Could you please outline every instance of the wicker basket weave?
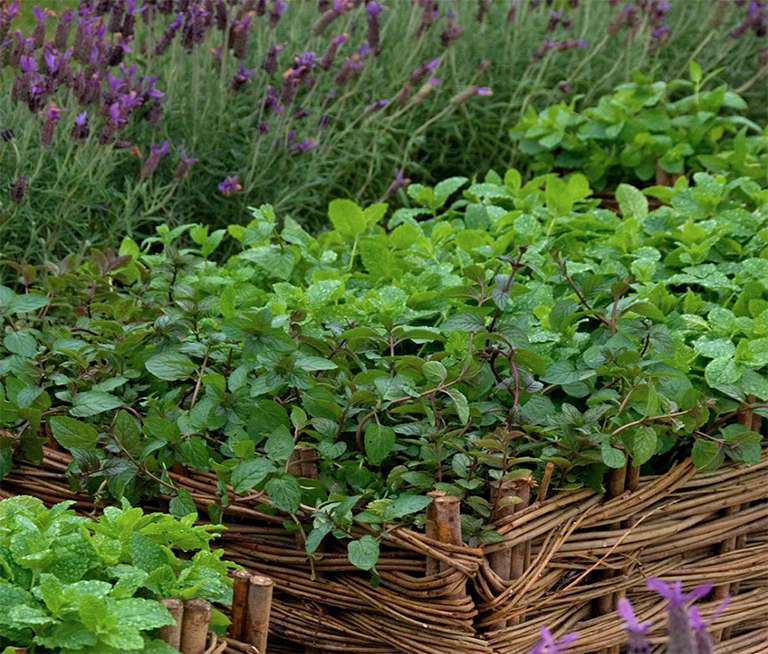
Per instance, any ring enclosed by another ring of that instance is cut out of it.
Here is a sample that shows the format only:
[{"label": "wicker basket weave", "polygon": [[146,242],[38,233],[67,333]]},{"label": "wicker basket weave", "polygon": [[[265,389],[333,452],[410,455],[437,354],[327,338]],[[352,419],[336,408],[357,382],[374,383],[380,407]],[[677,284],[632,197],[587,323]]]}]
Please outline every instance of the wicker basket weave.
[{"label": "wicker basket weave", "polygon": [[[768,449],[758,465],[730,464],[713,473],[698,474],[688,459],[661,476],[641,478],[637,489],[608,500],[587,490],[561,492],[499,521],[498,528],[504,540],[481,549],[445,544],[406,528],[392,528],[384,540],[379,564],[380,584],[373,588],[367,575],[351,566],[343,549],[330,546],[310,563],[294,536],[283,529],[281,517],[256,512],[254,499],[236,497],[226,511],[229,527],[218,542],[229,558],[258,574],[271,577],[276,585],[270,625],[269,653],[334,652],[433,654],[521,654],[529,651],[539,638],[539,627],[547,625],[556,635],[575,630],[580,634],[569,653],[616,652],[625,638],[617,613],[595,611],[595,603],[606,596],[630,598],[640,620],[653,620],[653,642],[662,643],[665,617],[663,601],[645,588],[644,578],[681,579],[686,589],[710,580],[716,585],[715,598],[699,605],[705,619],[728,592],[733,598],[716,623],[719,653],[759,654],[768,651]],[[2,484],[0,495],[33,494],[50,503],[71,499],[84,513],[95,509],[92,500],[71,490],[64,474],[70,455],[47,448],[41,466],[18,463]],[[490,568],[489,554],[522,546],[527,556],[523,575],[514,580],[503,580]],[[187,476],[175,474],[174,481],[189,490],[200,509],[215,501],[215,483],[210,475],[193,471]],[[427,557],[441,562],[442,571],[426,576]]]}]

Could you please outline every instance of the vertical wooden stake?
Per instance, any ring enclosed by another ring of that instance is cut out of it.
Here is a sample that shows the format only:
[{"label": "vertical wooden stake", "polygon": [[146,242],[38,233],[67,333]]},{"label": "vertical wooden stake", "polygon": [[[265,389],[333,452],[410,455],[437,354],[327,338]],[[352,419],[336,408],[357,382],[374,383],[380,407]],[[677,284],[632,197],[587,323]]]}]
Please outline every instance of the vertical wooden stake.
[{"label": "vertical wooden stake", "polygon": [[[433,501],[427,508],[426,535],[430,538],[448,544],[461,545],[460,498],[448,495],[442,491],[432,491],[427,494]],[[427,575],[434,574],[449,569],[448,565],[435,559],[427,558]]]},{"label": "vertical wooden stake", "polygon": [[[497,521],[529,506],[532,483],[532,479],[528,477],[521,479],[504,481],[498,480],[491,482],[491,504],[493,508],[492,521]],[[519,579],[524,573],[526,566],[526,559],[529,555],[529,542],[514,546],[506,550],[497,551],[490,554],[488,559],[491,569],[505,581]],[[516,496],[521,500],[516,504],[499,505],[503,499]],[[519,618],[515,618],[496,625],[501,628],[519,623]]]},{"label": "vertical wooden stake", "polygon": [[[628,469],[633,467],[629,461],[621,468],[614,468],[609,471],[605,483],[607,500],[613,499],[623,494],[627,483]],[[611,613],[615,610],[615,604],[617,600],[616,593],[608,592],[594,600],[593,609],[593,616],[597,617]],[[606,569],[598,572],[597,579],[604,580],[613,578],[617,574],[615,570]],[[612,646],[599,650],[599,654],[618,654],[618,648]],[[606,526],[606,529],[617,529],[621,527],[621,523],[613,523]],[[630,472],[630,476],[635,474]]]},{"label": "vertical wooden stake", "polygon": [[234,639],[240,641],[244,640],[244,635],[247,611],[247,606],[249,583],[251,575],[247,570],[239,569],[233,573],[234,582],[233,589],[233,598],[231,620],[229,631],[230,636]]},{"label": "vertical wooden stake", "polygon": [[200,599],[192,599],[184,602],[184,611],[182,625],[180,651],[184,654],[203,654],[206,649],[208,630],[211,614],[211,605],[208,601]]},{"label": "vertical wooden stake", "polygon": [[160,603],[165,606],[175,621],[175,625],[171,625],[163,627],[158,630],[158,638],[166,642],[176,649],[179,649],[181,640],[181,632],[183,619],[184,605],[181,600],[174,598],[162,599]]},{"label": "vertical wooden stake", "polygon": [[274,583],[270,578],[254,575],[250,579],[247,606],[247,616],[244,639],[247,643],[255,646],[261,654],[266,654],[271,607]]}]

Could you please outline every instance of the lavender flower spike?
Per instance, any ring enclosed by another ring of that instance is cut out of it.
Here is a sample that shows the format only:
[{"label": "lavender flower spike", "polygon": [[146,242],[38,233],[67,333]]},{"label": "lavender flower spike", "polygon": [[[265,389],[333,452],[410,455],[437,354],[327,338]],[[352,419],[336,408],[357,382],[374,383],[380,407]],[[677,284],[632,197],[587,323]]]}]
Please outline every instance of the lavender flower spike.
[{"label": "lavender flower spike", "polygon": [[241,187],[239,176],[235,175],[231,175],[226,177],[223,181],[218,184],[218,189],[223,195],[228,196],[235,192],[242,190],[242,185]]},{"label": "lavender flower spike", "polygon": [[192,158],[188,156],[183,146],[181,149],[181,157],[177,165],[174,175],[177,179],[184,179],[188,174],[189,170],[193,164],[199,161],[197,158]]},{"label": "lavender flower spike", "polygon": [[651,648],[647,635],[650,629],[651,623],[647,621],[642,623],[637,620],[630,602],[625,598],[621,598],[618,603],[618,611],[620,615],[624,620],[624,628],[627,632],[628,636],[627,641],[627,654],[650,654]]},{"label": "lavender flower spike", "polygon": [[560,654],[566,650],[566,648],[578,638],[577,634],[573,633],[567,634],[555,642],[553,635],[547,627],[541,627],[540,630],[541,639],[537,644],[530,652],[530,654]]},{"label": "lavender flower spike", "polygon": [[142,171],[142,177],[149,177],[153,175],[162,157],[169,152],[170,149],[168,140],[164,140],[160,146],[153,144],[150,147],[150,155],[145,162]]},{"label": "lavender flower spike", "polygon": [[727,606],[730,600],[730,596],[726,596],[713,613],[708,621],[704,622],[698,610],[695,606],[690,607],[689,612],[689,616],[694,632],[694,638],[697,649],[697,654],[714,654],[714,648],[712,639],[708,632],[708,628],[714,623]]},{"label": "lavender flower spike", "polygon": [[667,626],[668,642],[668,652],[696,652],[695,640],[689,614],[686,608],[687,604],[708,594],[712,588],[712,584],[708,583],[698,587],[686,594],[682,593],[682,582],[678,580],[668,584],[659,579],[653,578],[647,580],[647,587],[656,592],[669,602],[667,609],[669,617]]},{"label": "lavender flower spike", "polygon": [[71,133],[72,140],[83,140],[87,138],[89,134],[89,130],[87,112],[83,111],[75,117],[75,121]]}]

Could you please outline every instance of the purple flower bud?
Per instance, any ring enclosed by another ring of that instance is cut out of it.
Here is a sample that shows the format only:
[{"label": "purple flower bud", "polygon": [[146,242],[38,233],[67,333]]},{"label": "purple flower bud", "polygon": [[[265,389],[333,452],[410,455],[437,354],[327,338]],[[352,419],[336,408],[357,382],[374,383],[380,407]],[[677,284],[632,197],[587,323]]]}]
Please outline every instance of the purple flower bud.
[{"label": "purple flower bud", "polygon": [[233,90],[237,91],[246,83],[250,82],[251,78],[255,73],[257,69],[252,69],[246,70],[245,65],[241,62],[239,72],[235,74],[232,80],[231,85]]},{"label": "purple flower bud", "polygon": [[262,120],[258,123],[257,127],[257,131],[261,134],[267,133],[269,130],[269,125],[267,121],[263,120]]},{"label": "purple flower bud", "polygon": [[56,123],[60,120],[65,109],[61,109],[54,103],[52,101],[43,113],[46,119],[41,134],[41,144],[48,145],[52,144],[55,131]]},{"label": "purple flower bud", "polygon": [[293,149],[298,153],[304,153],[313,150],[317,149],[318,145],[316,139],[310,138],[308,139],[304,139]]},{"label": "purple flower bud", "polygon": [[234,56],[239,59],[246,59],[248,52],[251,20],[249,16],[241,21],[235,21],[230,34],[230,44],[232,48]]},{"label": "purple flower bud", "polygon": [[287,107],[294,102],[298,81],[294,74],[294,70],[290,67],[283,75],[283,85],[280,98],[281,103]]},{"label": "purple flower bud", "polygon": [[529,654],[561,654],[572,643],[579,637],[574,633],[567,634],[555,641],[553,636],[547,627],[540,627],[540,633],[541,639]]},{"label": "purple flower bud", "polygon": [[37,22],[33,31],[32,34],[33,47],[36,49],[42,46],[45,40],[46,32],[46,19],[53,14],[36,6],[32,10]]},{"label": "purple flower bud", "polygon": [[189,158],[183,146],[181,149],[181,157],[177,165],[174,175],[177,179],[182,179],[186,177],[192,165],[200,160],[196,158]]},{"label": "purple flower bud", "polygon": [[413,72],[411,74],[409,78],[412,83],[416,83],[419,81],[429,72],[435,71],[440,64],[441,58],[439,57],[430,61],[426,61]]},{"label": "purple flower bud", "polygon": [[458,25],[454,23],[453,19],[449,19],[447,28],[441,33],[440,37],[442,45],[446,48],[448,47],[462,35],[463,29]]},{"label": "purple flower bud", "polygon": [[372,0],[366,4],[367,24],[367,41],[369,46],[374,53],[378,55],[380,51],[380,13],[387,8],[374,0]]},{"label": "purple flower bud", "polygon": [[87,116],[87,112],[84,111],[76,116],[71,133],[71,138],[75,140],[83,140],[87,138],[89,134],[89,129]]},{"label": "purple flower bud", "polygon": [[630,603],[627,599],[623,598],[618,601],[618,611],[624,622],[624,628],[627,632],[627,644],[628,650],[627,654],[650,654],[651,648],[648,638],[648,634],[651,626],[651,622],[639,622],[636,617]]},{"label": "purple flower bud", "polygon": [[364,115],[370,114],[384,107],[389,103],[389,99],[381,99],[366,106],[364,110]]},{"label": "purple flower bud", "polygon": [[22,174],[13,181],[10,187],[9,192],[10,201],[16,204],[20,204],[25,199],[27,188],[27,180],[26,175]]},{"label": "purple flower bud", "polygon": [[267,74],[272,75],[277,71],[278,65],[278,53],[284,49],[284,44],[273,44],[268,50],[261,67]]},{"label": "purple flower bud", "polygon": [[262,101],[265,107],[271,108],[275,114],[280,114],[284,111],[279,103],[279,97],[274,87],[270,85],[267,89],[267,94]]},{"label": "purple flower bud", "polygon": [[324,116],[323,114],[318,122],[318,130],[322,131],[323,130],[327,128],[330,123],[331,119],[330,115],[324,114]]},{"label": "purple flower bud", "polygon": [[151,177],[155,171],[162,157],[168,153],[170,148],[168,140],[164,140],[161,145],[152,144],[150,147],[150,154],[143,166],[142,171],[142,177]]},{"label": "purple flower bud", "polygon": [[563,80],[558,85],[558,87],[563,93],[567,94],[571,94],[572,91],[568,81]]},{"label": "purple flower bud", "polygon": [[682,593],[682,584],[679,580],[668,584],[659,579],[653,578],[647,580],[647,587],[669,601],[667,608],[668,616],[667,630],[668,640],[668,650],[672,652],[695,652],[696,650],[694,634],[692,628],[689,614],[686,608],[686,604],[694,601],[709,593],[712,588],[712,584],[708,583],[698,587],[686,594]]},{"label": "purple flower bud", "polygon": [[409,185],[411,182],[410,178],[405,178],[399,169],[394,169],[394,180],[391,184],[386,192],[385,198],[390,196],[397,192],[400,189]]},{"label": "purple flower bud", "polygon": [[72,23],[74,16],[73,11],[67,10],[59,19],[56,29],[54,40],[54,47],[59,50],[62,51],[66,50]]},{"label": "purple flower bud", "polygon": [[223,195],[228,196],[235,192],[242,190],[242,185],[241,187],[239,176],[235,175],[231,175],[226,177],[223,181],[218,184],[218,189]]},{"label": "purple flower bud", "polygon": [[472,85],[457,94],[450,100],[451,104],[458,106],[462,104],[474,96],[479,96],[488,97],[493,95],[493,91],[488,87],[480,87]]},{"label": "purple flower bud", "polygon": [[9,142],[13,140],[15,135],[13,131],[9,129],[4,128],[0,130],[0,136],[5,142]]},{"label": "purple flower bud", "polygon": [[163,108],[162,103],[159,99],[155,99],[150,106],[145,116],[145,118],[151,126],[155,126],[159,125],[163,112]]},{"label": "purple flower bud", "polygon": [[276,27],[280,20],[280,18],[285,11],[289,9],[288,3],[283,0],[274,0],[270,11],[268,24],[270,28]]},{"label": "purple flower bud", "polygon": [[514,0],[510,3],[510,7],[507,14],[507,23],[514,23],[519,5],[521,0]]},{"label": "purple flower bud", "polygon": [[347,40],[348,36],[347,34],[342,34],[342,35],[332,38],[325,52],[319,62],[319,66],[325,70],[329,70],[333,64],[339,46]]},{"label": "purple flower bud", "polygon": [[111,33],[115,33],[120,31],[123,20],[124,6],[124,0],[112,0],[109,9],[109,16],[106,25],[107,31]]}]

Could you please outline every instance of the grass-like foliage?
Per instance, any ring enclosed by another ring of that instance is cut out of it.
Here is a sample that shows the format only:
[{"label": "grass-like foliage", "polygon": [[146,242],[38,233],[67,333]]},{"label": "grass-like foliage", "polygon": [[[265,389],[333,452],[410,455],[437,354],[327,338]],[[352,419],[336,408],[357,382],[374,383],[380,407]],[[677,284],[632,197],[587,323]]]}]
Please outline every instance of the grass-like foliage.
[{"label": "grass-like foliage", "polygon": [[194,221],[220,226],[240,222],[247,206],[267,203],[306,226],[322,223],[328,200],[346,196],[363,203],[375,201],[402,186],[397,173],[427,183],[452,175],[507,168],[517,152],[507,133],[528,107],[542,108],[570,94],[583,95],[587,107],[638,68],[655,79],[679,78],[694,57],[706,74],[728,65],[728,81],[748,98],[759,97],[765,59],[758,49],[767,26],[764,8],[708,0],[620,2],[462,1],[450,6],[427,0],[382,3],[351,0],[285,3],[281,0],[82,0],[75,14],[61,8],[57,17],[26,2],[0,1],[0,84],[5,99],[0,105],[0,256],[26,259],[87,249],[88,244],[108,244],[116,233],[148,234],[156,223]]},{"label": "grass-like foliage", "polygon": [[[431,187],[412,184],[407,190],[417,207],[400,209],[387,218],[386,203],[362,208],[345,198],[329,204],[332,229],[314,238],[289,216],[279,223],[271,206],[252,209],[253,221],[216,231],[200,224],[161,229],[141,244],[125,238],[118,253],[97,250],[82,266],[69,259],[42,267],[19,263],[17,287],[0,287],[0,316],[7,328],[0,352],[0,476],[8,473],[16,456],[38,461],[48,433],[75,456],[71,471],[82,488],[135,502],[148,495],[176,492],[167,471],[175,462],[209,471],[263,508],[305,523],[314,515],[306,550],[311,553],[328,533],[343,538],[355,521],[370,525],[374,533],[350,544],[351,560],[362,569],[373,569],[378,553],[376,531],[383,524],[417,519],[429,501],[424,492],[437,488],[465,499],[465,540],[490,540],[488,482],[539,473],[547,462],[555,463],[558,487],[589,486],[600,492],[608,470],[634,464],[649,473],[665,471],[673,461],[690,454],[700,470],[714,470],[726,460],[758,461],[761,437],[751,429],[751,411],[768,416],[768,192],[750,178],[727,179],[702,173],[678,180],[674,188],[620,186],[617,195],[623,217],[599,207],[584,175],[546,175],[524,183],[515,169],[502,178],[490,172],[481,183],[454,176]],[[316,451],[320,477],[303,479],[291,461],[297,446]],[[238,253],[219,264],[213,259],[231,241]],[[659,197],[665,205],[649,212],[647,195]],[[175,507],[189,506],[189,495],[180,490]],[[211,517],[219,519],[222,507],[210,506]]]},{"label": "grass-like foliage", "polygon": [[[178,650],[153,636],[159,627],[175,624],[169,612],[158,600],[169,597],[188,599],[198,597],[229,605],[232,601],[231,581],[226,572],[234,565],[221,560],[223,550],[211,550],[209,544],[214,535],[211,526],[194,526],[196,513],[179,520],[165,514],[146,514],[139,508],[131,508],[124,502],[122,508],[108,507],[97,521],[78,515],[68,508],[73,502],[64,502],[47,509],[39,499],[28,496],[17,496],[0,502],[0,646],[26,647],[35,652],[81,652],[85,654],[116,654],[134,652],[153,654],[172,654]],[[222,612],[213,609],[213,627],[220,631],[229,622]],[[173,550],[184,550],[195,554],[180,559]]]}]

